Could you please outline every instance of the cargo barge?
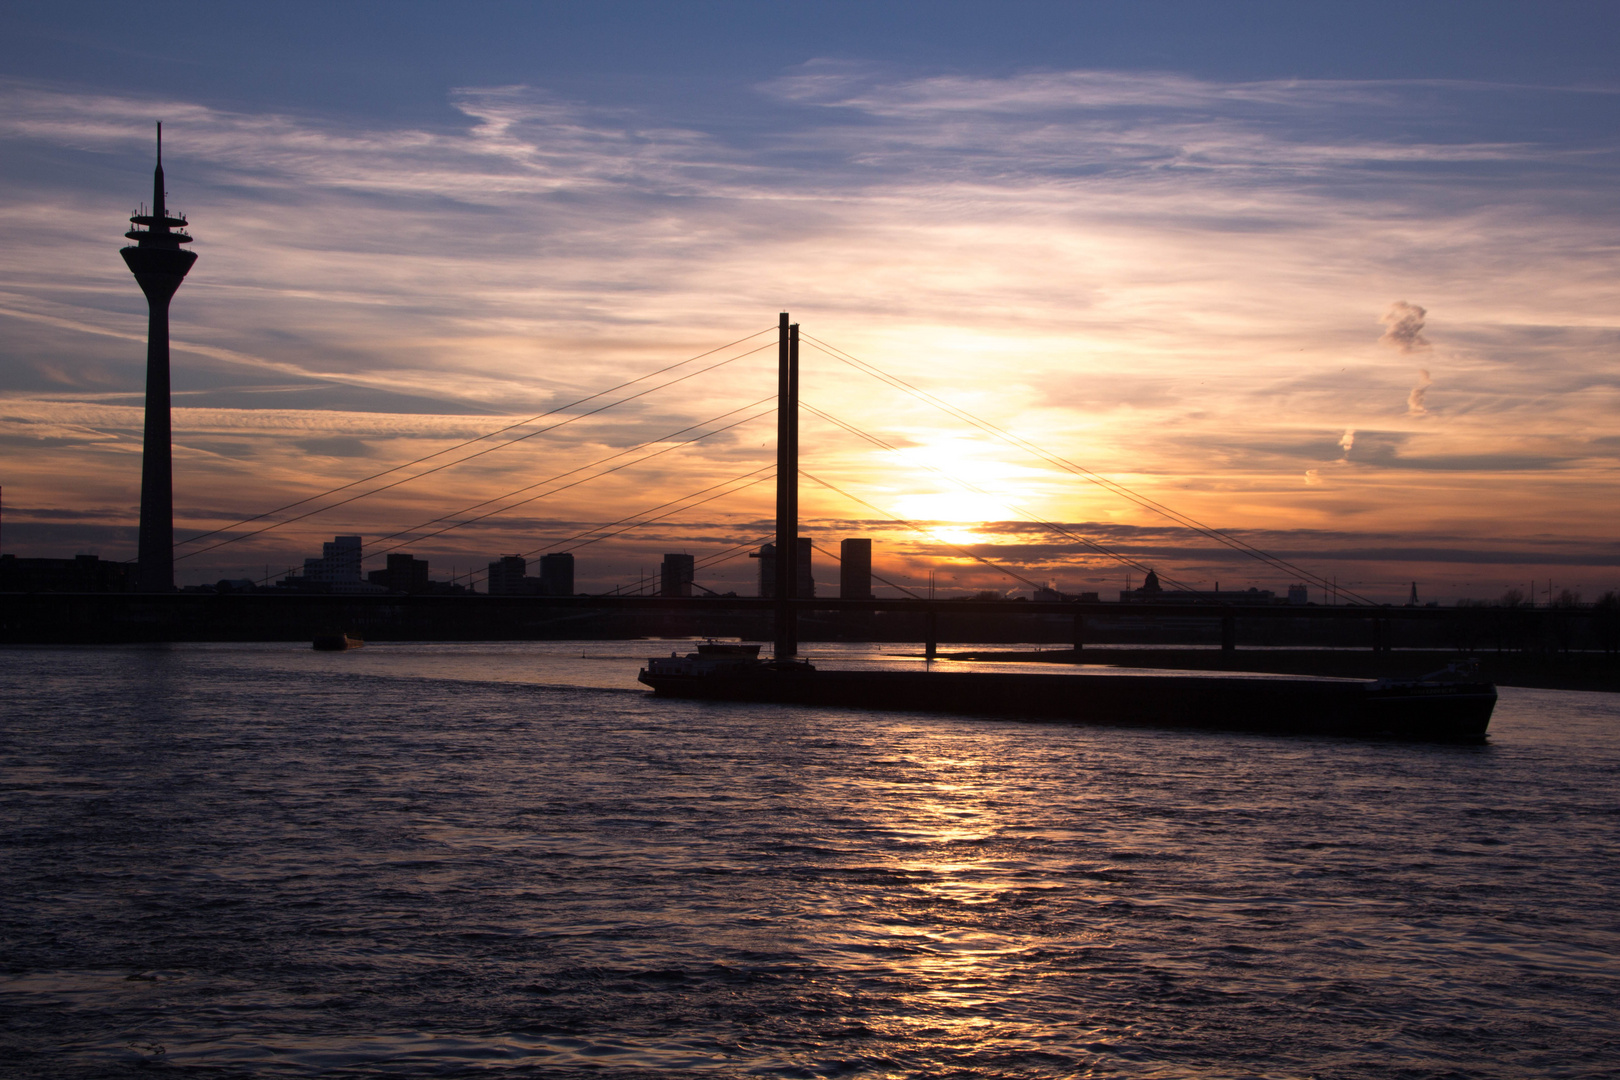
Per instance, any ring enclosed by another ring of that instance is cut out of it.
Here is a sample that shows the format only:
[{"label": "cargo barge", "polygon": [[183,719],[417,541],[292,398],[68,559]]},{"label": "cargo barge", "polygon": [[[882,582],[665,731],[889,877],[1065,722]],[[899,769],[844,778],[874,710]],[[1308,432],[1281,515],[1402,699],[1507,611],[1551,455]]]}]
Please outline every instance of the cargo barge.
[{"label": "cargo barge", "polygon": [[803,660],[761,660],[745,651],[759,646],[699,646],[696,653],[649,660],[638,679],[661,696],[840,708],[921,711],[1035,720],[1465,742],[1484,740],[1497,697],[1495,687],[1450,670],[1414,680],[1374,680],[1229,674],[1134,673],[1099,668],[1068,673],[955,671],[823,670]]},{"label": "cargo barge", "polygon": [[1066,673],[949,671],[822,670],[797,657],[798,447],[798,326],[780,317],[774,590],[776,603],[774,657],[760,660],[759,646],[708,642],[693,653],[649,660],[638,679],[660,696],[854,709],[910,710],[1042,720],[1263,731],[1277,733],[1463,741],[1483,741],[1497,698],[1495,687],[1454,668],[1415,680],[1138,672],[1102,669]]}]

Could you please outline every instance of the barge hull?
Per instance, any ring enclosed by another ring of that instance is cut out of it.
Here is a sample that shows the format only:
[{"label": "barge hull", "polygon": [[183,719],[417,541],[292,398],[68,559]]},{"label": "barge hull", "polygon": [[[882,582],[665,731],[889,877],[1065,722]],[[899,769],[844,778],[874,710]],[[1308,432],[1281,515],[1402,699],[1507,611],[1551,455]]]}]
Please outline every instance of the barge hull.
[{"label": "barge hull", "polygon": [[963,672],[824,671],[762,666],[694,673],[643,671],[639,679],[661,696],[864,709],[940,712],[1037,720],[1258,731],[1279,733],[1479,742],[1485,738],[1497,696],[1494,686],[1484,683],[1378,683],[1299,679],[1260,679],[1174,675],[1044,674]]}]

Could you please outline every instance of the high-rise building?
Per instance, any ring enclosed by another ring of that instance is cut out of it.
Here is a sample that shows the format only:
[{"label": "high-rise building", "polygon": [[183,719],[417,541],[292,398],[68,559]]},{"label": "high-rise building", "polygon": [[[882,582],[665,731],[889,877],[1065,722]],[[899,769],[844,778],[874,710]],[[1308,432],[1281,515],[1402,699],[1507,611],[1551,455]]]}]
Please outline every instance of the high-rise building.
[{"label": "high-rise building", "polygon": [[776,546],[771,543],[766,543],[756,553],[751,553],[749,557],[759,560],[759,575],[758,596],[764,598],[773,598],[775,594],[775,578]]},{"label": "high-rise building", "polygon": [[120,249],[122,256],[148,300],[149,314],[141,495],[136,584],[138,591],[173,591],[173,507],[170,387],[169,307],[172,298],[198,256],[179,247],[192,239],[185,231],[185,215],[167,210],[159,124],[157,130],[157,156],[150,213],[141,208],[129,219],[134,227],[124,235],[137,243]]},{"label": "high-rise building", "polygon": [[[798,561],[796,577],[796,597],[801,598],[811,598],[816,594],[811,559],[813,551],[812,539],[800,536],[797,540]],[[759,597],[775,598],[776,548],[774,544],[767,543],[749,557],[760,560]]]},{"label": "high-rise building", "polygon": [[424,593],[430,590],[428,560],[415,558],[406,553],[389,553],[386,558],[386,568],[370,572],[366,577],[369,582],[383,587],[392,592],[409,594]]},{"label": "high-rise building", "polygon": [[692,584],[695,574],[695,559],[690,554],[664,554],[660,569],[660,580],[659,595],[663,597],[692,597]]},{"label": "high-rise building", "polygon": [[840,599],[872,599],[871,572],[872,542],[869,538],[851,538],[840,541]]},{"label": "high-rise building", "polygon": [[574,596],[574,554],[565,552],[542,555],[540,562],[539,588],[542,595],[553,596]]},{"label": "high-rise building", "polygon": [[527,570],[527,560],[521,555],[508,555],[488,564],[487,590],[490,595],[521,595],[525,590],[524,580]]},{"label": "high-rise building", "polygon": [[321,558],[305,558],[303,576],[309,582],[329,584],[357,583],[361,581],[361,568],[363,545],[359,535],[335,536],[332,542],[323,543],[323,552]]}]

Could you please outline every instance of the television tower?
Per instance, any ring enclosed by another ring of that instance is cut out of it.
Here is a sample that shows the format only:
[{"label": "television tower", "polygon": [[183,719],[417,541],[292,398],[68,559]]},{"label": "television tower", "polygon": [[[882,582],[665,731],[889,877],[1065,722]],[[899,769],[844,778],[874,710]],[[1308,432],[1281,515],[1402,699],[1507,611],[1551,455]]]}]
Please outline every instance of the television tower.
[{"label": "television tower", "polygon": [[149,302],[149,318],[141,496],[136,587],[141,592],[168,592],[174,589],[172,465],[169,348],[169,303],[197,256],[179,246],[193,239],[185,232],[185,215],[167,210],[161,154],[161,122],[157,126],[157,157],[150,214],[138,210],[130,219],[134,227],[124,235],[137,243],[120,251]]}]

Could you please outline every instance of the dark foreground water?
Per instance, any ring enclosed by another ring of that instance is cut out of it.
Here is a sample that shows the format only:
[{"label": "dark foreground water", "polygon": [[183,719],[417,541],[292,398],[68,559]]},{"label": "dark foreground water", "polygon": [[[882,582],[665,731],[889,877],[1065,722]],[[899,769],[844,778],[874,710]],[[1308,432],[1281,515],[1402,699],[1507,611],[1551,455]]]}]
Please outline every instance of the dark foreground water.
[{"label": "dark foreground water", "polygon": [[27,1076],[646,1076],[1600,1077],[1620,1074],[1620,696],[1505,690],[1487,747],[1455,747],[1098,728],[657,701],[633,688],[639,645],[468,645],[382,645],[335,656],[282,645],[0,652],[0,1070]]}]

